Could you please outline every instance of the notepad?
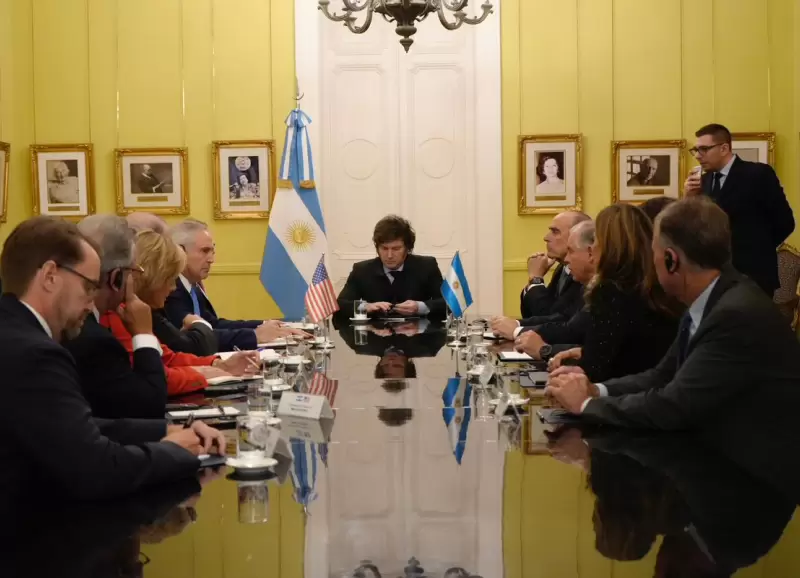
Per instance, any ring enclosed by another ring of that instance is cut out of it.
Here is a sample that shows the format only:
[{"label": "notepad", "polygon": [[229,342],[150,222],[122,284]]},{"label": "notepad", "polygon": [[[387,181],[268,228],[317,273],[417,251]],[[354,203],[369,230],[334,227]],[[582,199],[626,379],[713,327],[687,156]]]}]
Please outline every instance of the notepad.
[{"label": "notepad", "polygon": [[317,325],[312,323],[290,322],[285,324],[285,326],[292,329],[296,329],[310,332],[315,330],[317,327]]},{"label": "notepad", "polygon": [[266,343],[259,343],[258,346],[259,349],[272,348],[283,348],[288,346],[287,342],[285,338],[280,338],[273,341]]},{"label": "notepad", "polygon": [[529,354],[513,351],[507,352],[501,352],[497,355],[501,361],[507,361],[522,362],[535,361]]},{"label": "notepad", "polygon": [[502,340],[503,338],[499,336],[495,335],[493,331],[488,331],[484,332],[483,336],[485,339],[494,340]]},{"label": "notepad", "polygon": [[[262,361],[269,361],[277,359],[280,355],[272,349],[261,349],[260,352],[260,357]],[[222,361],[227,360],[228,359],[238,352],[234,351],[232,352],[220,352],[217,354]]]},{"label": "notepad", "polygon": [[175,419],[187,418],[193,414],[195,418],[229,417],[238,416],[241,412],[237,408],[228,406],[223,407],[218,407],[195,410],[185,410],[168,412],[168,416]]}]

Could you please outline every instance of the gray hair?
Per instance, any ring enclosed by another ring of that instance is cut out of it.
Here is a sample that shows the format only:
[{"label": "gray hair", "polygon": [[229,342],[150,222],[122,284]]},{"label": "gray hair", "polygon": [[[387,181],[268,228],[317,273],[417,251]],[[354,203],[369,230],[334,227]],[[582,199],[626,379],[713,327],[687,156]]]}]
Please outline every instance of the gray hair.
[{"label": "gray hair", "polygon": [[170,234],[174,242],[181,247],[188,247],[194,243],[196,235],[202,231],[207,231],[208,227],[206,223],[195,219],[189,218],[174,226],[170,230]]},{"label": "gray hair", "polygon": [[114,215],[92,215],[85,218],[78,224],[78,228],[82,234],[96,243],[99,249],[101,260],[101,273],[107,273],[118,268],[132,266],[134,258],[133,250],[134,244],[134,232],[128,225],[124,218]]},{"label": "gray hair", "polygon": [[136,232],[144,230],[152,230],[162,235],[166,233],[168,227],[165,221],[161,218],[151,213],[143,212],[133,212],[126,217],[127,225]]},{"label": "gray hair", "polygon": [[570,230],[570,235],[576,235],[577,244],[579,249],[584,249],[594,244],[596,235],[596,230],[595,223],[591,220],[584,220],[573,226]]}]

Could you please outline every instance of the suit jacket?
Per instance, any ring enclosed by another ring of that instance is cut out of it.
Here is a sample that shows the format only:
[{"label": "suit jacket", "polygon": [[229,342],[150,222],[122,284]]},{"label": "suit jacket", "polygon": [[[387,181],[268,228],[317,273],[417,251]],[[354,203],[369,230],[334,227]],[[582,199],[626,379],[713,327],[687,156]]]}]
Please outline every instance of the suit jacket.
[{"label": "suit jacket", "polygon": [[800,344],[778,309],[756,285],[732,269],[725,269],[711,293],[700,324],[688,345],[686,360],[678,367],[678,338],[657,366],[645,372],[604,382],[610,396],[590,400],[581,416],[586,420],[620,426],[666,430],[711,429],[726,446],[738,439],[746,448],[752,445],[750,428],[741,427],[743,423],[752,422],[753,410],[763,402],[779,411],[796,411],[800,403]]},{"label": "suit jacket", "polygon": [[[260,325],[263,321],[232,321],[218,317],[210,301],[204,291],[198,291],[197,295],[200,308],[200,316],[208,322],[214,329],[215,335],[218,341],[219,351],[232,351],[237,347],[243,350],[253,350],[257,348],[257,340],[253,329]],[[191,295],[180,279],[176,288],[168,297],[165,304],[164,312],[169,322],[176,327],[183,327],[183,320],[187,315],[194,314],[194,308]]]},{"label": "suit jacket", "polygon": [[94,417],[81,389],[77,368],[71,354],[48,336],[33,314],[12,295],[4,295],[0,300],[0,364],[5,374],[0,386],[7,408],[13,408],[0,423],[0,431],[5,442],[0,447],[0,459],[5,465],[0,473],[0,511],[2,515],[26,504],[18,502],[33,486],[46,487],[57,495],[82,499],[102,499],[129,494],[146,486],[182,478],[197,471],[199,462],[192,454],[172,443],[155,443],[166,434],[165,420],[104,420]]},{"label": "suit jacket", "polygon": [[442,318],[445,314],[445,302],[440,292],[443,280],[436,258],[409,254],[403,266],[403,271],[395,278],[394,282],[390,282],[383,269],[383,264],[379,258],[363,261],[355,264],[338,298],[338,303],[341,310],[351,316],[354,311],[354,302],[359,299],[369,302],[387,302],[396,304],[409,300],[424,302],[430,310],[429,316]]},{"label": "suit jacket", "polygon": [[163,418],[167,399],[167,381],[159,352],[152,348],[140,348],[134,352],[132,360],[127,351],[108,329],[99,324],[93,314],[88,314],[79,337],[64,344],[75,360],[83,393],[91,407],[93,415],[105,418],[137,418],[158,419]]},{"label": "suit jacket", "polygon": [[523,327],[521,332],[532,331],[536,331],[546,343],[553,345],[562,344],[582,345],[585,339],[591,325],[591,314],[588,308],[585,307],[576,313],[567,321],[548,322],[537,326]]},{"label": "suit jacket", "polygon": [[712,173],[705,174],[702,179],[703,192],[711,197],[728,215],[730,220],[733,264],[736,269],[751,278],[771,297],[779,285],[776,249],[794,230],[795,224],[793,214],[777,176],[770,165],[748,162],[737,157],[732,164],[730,171],[718,195],[712,195]]},{"label": "suit jacket", "polygon": [[583,285],[575,281],[570,274],[566,281],[563,289],[559,294],[558,286],[561,276],[566,274],[563,265],[559,265],[553,274],[548,286],[538,286],[524,289],[521,294],[521,326],[533,326],[556,321],[567,321],[583,307]]},{"label": "suit jacket", "polygon": [[174,351],[193,354],[199,356],[209,356],[218,352],[217,337],[213,329],[199,322],[193,324],[188,330],[184,331],[172,324],[167,318],[163,310],[154,310],[152,313],[153,331],[158,340]]}]

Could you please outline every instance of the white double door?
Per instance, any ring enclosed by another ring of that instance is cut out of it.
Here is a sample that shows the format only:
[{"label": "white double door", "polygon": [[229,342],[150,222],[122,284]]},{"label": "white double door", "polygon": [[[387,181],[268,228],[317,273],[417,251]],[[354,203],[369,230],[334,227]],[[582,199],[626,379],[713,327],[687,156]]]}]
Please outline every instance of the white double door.
[{"label": "white double door", "polygon": [[330,274],[337,290],[342,287],[354,263],[375,256],[372,234],[375,223],[386,214],[398,214],[410,220],[417,233],[416,253],[435,256],[445,273],[455,252],[459,250],[476,304],[474,313],[501,312],[502,303],[502,212],[499,14],[492,15],[483,25],[447,32],[434,16],[419,24],[414,44],[407,55],[400,45],[393,26],[377,16],[367,34],[353,35],[344,26],[325,20],[311,0],[296,0],[297,68],[300,89],[305,95],[301,105],[313,120],[310,130],[328,237]]}]

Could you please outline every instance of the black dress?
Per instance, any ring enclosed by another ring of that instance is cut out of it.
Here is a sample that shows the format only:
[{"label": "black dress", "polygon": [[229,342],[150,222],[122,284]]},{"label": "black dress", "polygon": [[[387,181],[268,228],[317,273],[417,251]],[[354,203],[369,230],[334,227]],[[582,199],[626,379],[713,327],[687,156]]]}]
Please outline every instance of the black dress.
[{"label": "black dress", "polygon": [[593,383],[642,372],[656,366],[665,354],[676,337],[679,323],[678,317],[661,311],[654,311],[638,291],[622,290],[610,282],[603,282],[592,291],[589,307],[590,320],[587,324],[581,359],[578,364]]}]

